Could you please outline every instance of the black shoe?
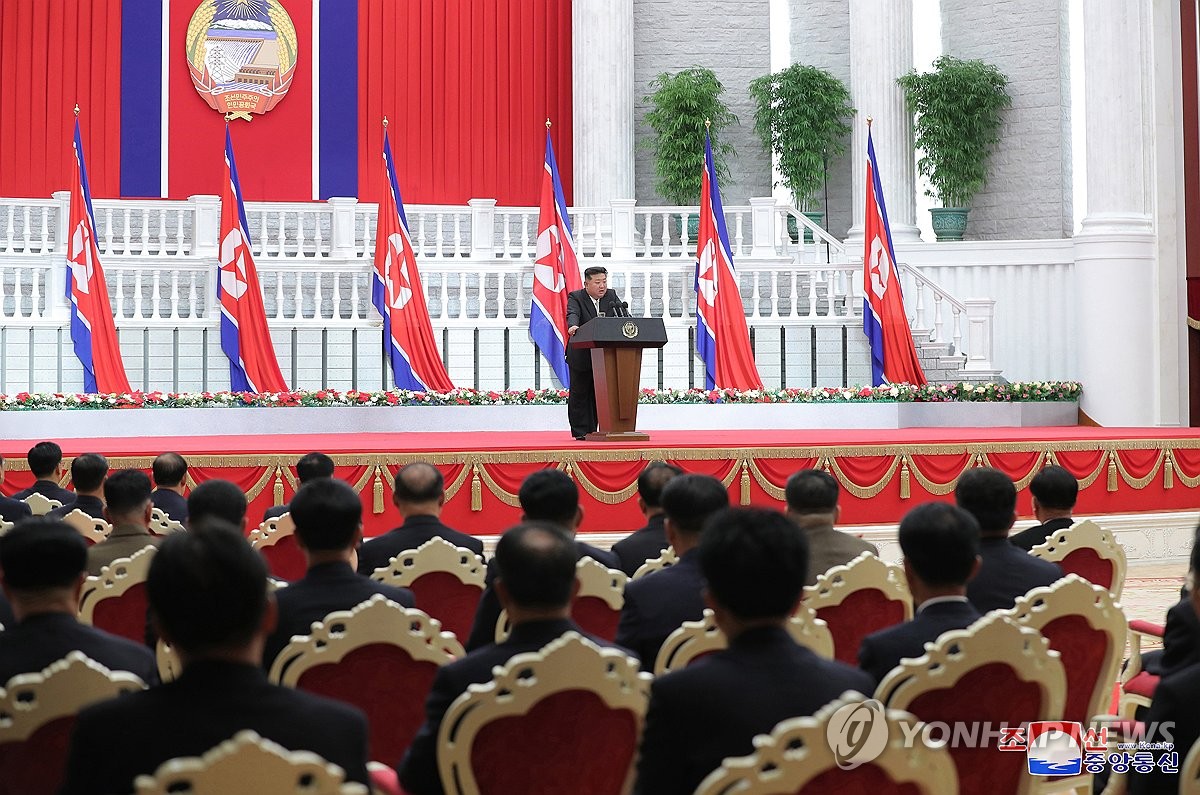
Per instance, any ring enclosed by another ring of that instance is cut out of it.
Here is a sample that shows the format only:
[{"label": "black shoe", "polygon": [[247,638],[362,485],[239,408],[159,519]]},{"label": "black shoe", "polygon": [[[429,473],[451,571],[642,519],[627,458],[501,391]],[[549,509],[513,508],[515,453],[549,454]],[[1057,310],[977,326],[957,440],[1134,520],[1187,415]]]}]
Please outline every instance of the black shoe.
[{"label": "black shoe", "polygon": [[573,437],[576,441],[586,441],[586,436],[581,436],[577,435]]}]

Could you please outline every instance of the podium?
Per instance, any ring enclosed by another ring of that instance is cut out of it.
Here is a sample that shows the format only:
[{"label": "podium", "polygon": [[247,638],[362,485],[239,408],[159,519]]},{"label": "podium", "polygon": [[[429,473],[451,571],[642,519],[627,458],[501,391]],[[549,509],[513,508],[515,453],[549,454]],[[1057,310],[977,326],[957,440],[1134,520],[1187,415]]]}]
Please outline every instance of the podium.
[{"label": "podium", "polygon": [[668,339],[662,318],[597,317],[580,326],[569,342],[573,348],[591,349],[591,353],[599,430],[587,435],[588,441],[646,441],[650,435],[635,430],[640,383],[642,350],[646,348],[662,348]]}]

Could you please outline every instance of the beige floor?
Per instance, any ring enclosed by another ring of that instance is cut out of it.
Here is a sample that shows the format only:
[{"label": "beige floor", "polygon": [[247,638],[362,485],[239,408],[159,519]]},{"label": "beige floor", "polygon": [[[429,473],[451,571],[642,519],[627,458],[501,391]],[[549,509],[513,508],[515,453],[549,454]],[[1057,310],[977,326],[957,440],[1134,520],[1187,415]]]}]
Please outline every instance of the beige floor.
[{"label": "beige floor", "polygon": [[1132,564],[1127,572],[1121,603],[1129,620],[1145,620],[1160,624],[1164,622],[1167,609],[1178,601],[1186,570],[1186,564]]}]

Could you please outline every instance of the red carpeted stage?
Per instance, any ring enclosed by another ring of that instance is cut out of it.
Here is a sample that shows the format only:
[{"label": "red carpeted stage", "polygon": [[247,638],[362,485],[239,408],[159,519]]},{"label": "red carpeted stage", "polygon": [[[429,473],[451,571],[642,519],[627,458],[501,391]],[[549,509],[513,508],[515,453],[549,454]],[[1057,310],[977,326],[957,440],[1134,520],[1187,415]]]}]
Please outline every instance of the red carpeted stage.
[{"label": "red carpeted stage", "polygon": [[[335,458],[337,475],[363,494],[366,535],[377,535],[400,522],[391,501],[391,477],[400,465],[417,459],[431,461],[444,472],[447,487],[446,524],[478,534],[494,534],[516,521],[520,515],[516,493],[525,474],[548,465],[566,469],[581,486],[586,514],[581,532],[612,532],[633,529],[643,524],[636,502],[636,478],[648,460],[673,461],[686,470],[714,475],[728,484],[733,502],[780,506],[787,477],[802,467],[826,467],[842,484],[842,522],[848,524],[894,523],[911,507],[928,499],[948,499],[957,476],[966,468],[981,464],[997,467],[1011,475],[1022,490],[1046,460],[1064,466],[1083,481],[1077,514],[1101,514],[1200,509],[1200,429],[1046,427],[1042,428],[928,428],[893,430],[658,431],[647,446],[570,442],[562,432],[517,432],[272,435],[59,439],[67,457],[92,450],[106,454],[113,468],[148,468],[155,453],[176,450],[188,459],[191,485],[212,478],[230,479],[248,492],[252,522],[271,504],[289,499],[296,486],[294,462],[307,451],[320,450]],[[24,461],[27,441],[4,441],[0,448],[8,464],[3,490],[9,494],[32,481]],[[1017,507],[1024,517],[1031,513],[1027,489]]]}]

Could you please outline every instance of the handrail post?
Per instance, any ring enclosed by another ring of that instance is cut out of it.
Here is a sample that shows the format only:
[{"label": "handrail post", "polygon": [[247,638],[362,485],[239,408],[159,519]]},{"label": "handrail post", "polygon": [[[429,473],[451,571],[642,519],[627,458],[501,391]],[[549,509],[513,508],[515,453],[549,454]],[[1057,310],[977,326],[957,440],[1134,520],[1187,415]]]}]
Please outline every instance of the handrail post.
[{"label": "handrail post", "polygon": [[474,260],[490,260],[496,257],[494,238],[495,224],[495,208],[497,203],[496,199],[471,199],[467,201],[471,209],[471,235],[470,258]]},{"label": "handrail post", "polygon": [[612,244],[611,255],[614,260],[634,260],[634,209],[636,205],[636,199],[611,199],[610,203],[612,219]]},{"label": "handrail post", "polygon": [[62,319],[67,316],[69,303],[66,294],[67,284],[66,269],[66,259],[70,255],[67,243],[69,233],[70,191],[56,191],[51,195],[57,204],[57,219],[53,252],[51,259],[52,264],[47,281],[47,288],[50,293],[46,301],[47,317],[51,319]]},{"label": "handrail post", "polygon": [[777,255],[775,247],[777,215],[776,210],[776,201],[774,197],[753,197],[748,200],[751,207],[752,227],[752,240],[751,257],[757,259],[771,258]]},{"label": "handrail post", "polygon": [[[189,203],[193,206],[192,249],[193,256],[217,260],[219,252],[218,247],[220,216],[220,197],[213,195],[194,195],[187,198]],[[205,303],[203,316],[207,318],[219,317],[219,307],[217,303],[217,267],[207,267],[204,272],[205,284]]]},{"label": "handrail post", "polygon": [[358,200],[353,197],[331,197],[327,201],[332,213],[330,240],[330,259],[353,260],[357,255],[355,235],[355,217]]},{"label": "handrail post", "polygon": [[968,324],[967,358],[964,370],[969,371],[994,371],[993,358],[993,334],[995,299],[963,299],[963,304]]}]

